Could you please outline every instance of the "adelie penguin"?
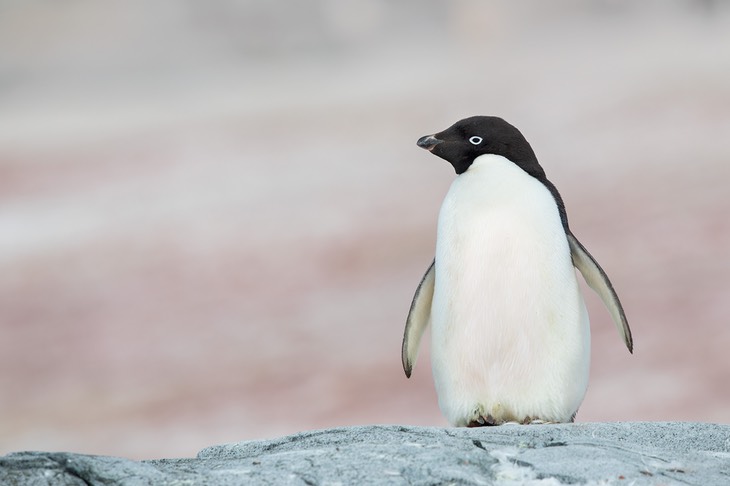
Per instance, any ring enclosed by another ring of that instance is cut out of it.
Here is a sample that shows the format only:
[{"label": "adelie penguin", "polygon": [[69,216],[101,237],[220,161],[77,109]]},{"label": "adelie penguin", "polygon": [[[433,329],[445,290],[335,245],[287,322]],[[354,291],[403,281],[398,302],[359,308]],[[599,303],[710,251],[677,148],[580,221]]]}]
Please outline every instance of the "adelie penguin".
[{"label": "adelie penguin", "polygon": [[499,117],[477,116],[459,121],[442,132],[420,138],[416,144],[450,163],[457,173],[439,212],[435,258],[416,290],[407,319],[402,348],[402,360],[406,377],[411,375],[423,332],[430,322],[432,329],[432,370],[441,411],[454,426],[498,425],[508,422],[527,423],[572,422],[586,392],[590,358],[590,338],[589,319],[574,268],[578,269],[590,287],[601,297],[630,353],[633,349],[631,332],[618,296],[603,269],[570,231],[563,202],[555,186],[548,180],[529,143],[517,129]]}]

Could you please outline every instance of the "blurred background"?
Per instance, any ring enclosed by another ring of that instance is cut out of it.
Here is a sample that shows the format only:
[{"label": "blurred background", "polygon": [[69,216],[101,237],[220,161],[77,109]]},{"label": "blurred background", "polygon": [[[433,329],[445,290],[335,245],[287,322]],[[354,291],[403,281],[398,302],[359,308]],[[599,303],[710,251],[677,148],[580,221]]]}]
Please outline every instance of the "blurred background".
[{"label": "blurred background", "polygon": [[444,425],[432,386],[427,339],[411,380],[405,379],[399,358],[403,326],[415,287],[433,256],[437,210],[455,174],[449,164],[415,147],[415,140],[473,114],[499,114],[522,130],[565,199],[572,229],[609,273],[626,309],[634,333],[635,355],[629,355],[598,298],[588,295],[593,331],[592,381],[577,421],[658,420],[730,422],[730,194],[730,4],[720,1],[509,1],[447,0],[182,1],[0,0],[0,453],[22,450],[60,450],[141,458],[191,456],[207,445],[282,435],[315,428],[377,423]]}]

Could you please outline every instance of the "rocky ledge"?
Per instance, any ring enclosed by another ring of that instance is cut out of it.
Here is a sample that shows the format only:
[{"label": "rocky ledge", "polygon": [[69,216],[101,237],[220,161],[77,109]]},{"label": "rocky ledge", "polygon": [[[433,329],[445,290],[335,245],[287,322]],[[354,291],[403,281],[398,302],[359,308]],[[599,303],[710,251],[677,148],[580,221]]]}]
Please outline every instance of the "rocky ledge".
[{"label": "rocky ledge", "polygon": [[549,425],[511,425],[473,429],[390,426],[361,426],[306,432],[271,440],[251,441],[206,448],[195,458],[136,461],[120,458],[69,453],[19,452],[0,457],[0,485],[189,485],[288,484],[296,485],[375,484],[431,485],[436,484],[520,485],[605,484],[617,485],[668,484],[730,485],[730,425],[695,423],[640,423],[588,423]]}]

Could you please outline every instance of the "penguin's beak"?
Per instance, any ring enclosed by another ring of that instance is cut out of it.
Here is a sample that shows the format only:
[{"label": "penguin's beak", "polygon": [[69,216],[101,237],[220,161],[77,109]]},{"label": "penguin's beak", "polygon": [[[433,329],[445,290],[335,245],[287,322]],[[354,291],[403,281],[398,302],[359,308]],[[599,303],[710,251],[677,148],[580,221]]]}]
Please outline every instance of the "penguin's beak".
[{"label": "penguin's beak", "polygon": [[434,147],[438,144],[444,141],[439,139],[432,135],[428,135],[420,138],[417,142],[418,146],[427,150],[432,151]]}]

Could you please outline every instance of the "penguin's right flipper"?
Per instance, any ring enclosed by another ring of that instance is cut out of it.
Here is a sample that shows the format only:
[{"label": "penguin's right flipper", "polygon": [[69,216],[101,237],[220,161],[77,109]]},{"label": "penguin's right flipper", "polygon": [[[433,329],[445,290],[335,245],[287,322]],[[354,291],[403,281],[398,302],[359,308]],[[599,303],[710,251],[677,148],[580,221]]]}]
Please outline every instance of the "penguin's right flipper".
[{"label": "penguin's right flipper", "polygon": [[434,292],[435,274],[435,259],[433,260],[419,284],[412,301],[406,323],[402,346],[402,360],[403,368],[407,377],[409,378],[417,357],[420,343],[423,334],[429,323],[430,319],[431,306]]}]

